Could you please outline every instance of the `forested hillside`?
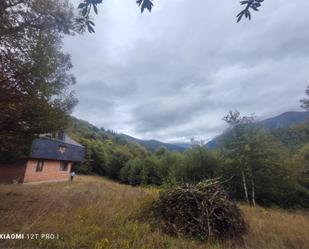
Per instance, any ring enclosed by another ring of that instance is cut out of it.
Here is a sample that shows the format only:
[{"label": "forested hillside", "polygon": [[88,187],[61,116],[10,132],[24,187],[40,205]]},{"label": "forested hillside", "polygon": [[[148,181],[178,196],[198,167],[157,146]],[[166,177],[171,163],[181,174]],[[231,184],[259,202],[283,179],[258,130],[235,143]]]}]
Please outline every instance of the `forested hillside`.
[{"label": "forested hillside", "polygon": [[[294,142],[296,145],[302,141],[308,141],[308,129],[306,133],[307,126],[306,125],[309,121],[309,112],[286,112],[277,116],[260,121],[254,123],[253,125],[258,126],[263,129],[273,134],[280,140],[291,147]],[[229,131],[228,129],[227,131],[208,142],[206,146],[209,148],[214,148],[221,145],[219,144],[224,138]]]},{"label": "forested hillside", "polygon": [[309,112],[286,112],[277,116],[270,118],[264,120],[257,123],[259,124],[266,128],[270,130],[275,129],[281,128],[285,128],[289,127],[293,125],[309,122]]},{"label": "forested hillside", "polygon": [[98,128],[91,124],[85,121],[71,117],[69,132],[71,136],[85,147],[85,161],[79,166],[78,170],[82,173],[95,173],[101,175],[107,175],[114,179],[118,179],[119,171],[128,160],[134,157],[143,158],[150,154],[145,148],[135,143],[129,141],[112,131],[108,131],[102,128]]},{"label": "forested hillside", "polygon": [[242,126],[236,127],[225,136],[216,150],[210,150],[202,146],[196,145],[182,153],[170,151],[162,147],[154,152],[150,152],[140,145],[129,140],[124,136],[104,129],[100,129],[84,121],[72,118],[70,132],[71,136],[85,146],[86,152],[85,161],[76,168],[80,173],[102,175],[121,182],[133,185],[163,185],[167,186],[186,183],[194,183],[211,178],[218,178],[225,182],[225,187],[234,198],[255,204],[256,202],[262,205],[270,205],[274,204],[284,207],[309,207],[308,187],[309,149],[309,124],[303,124],[283,129],[279,129],[269,132],[254,126]]},{"label": "forested hillside", "polygon": [[125,134],[121,134],[117,135],[120,136],[129,141],[131,141],[137,143],[141,145],[147,149],[152,152],[154,152],[161,147],[164,147],[170,151],[177,151],[181,152],[185,150],[186,147],[177,144],[173,144],[165,143],[152,139],[153,140],[143,140],[132,137]]},{"label": "forested hillside", "polygon": [[300,148],[304,145],[309,143],[309,127],[308,123],[302,123],[300,124],[291,126],[291,127],[275,129],[276,130],[271,131],[271,135],[272,134],[286,146],[292,150],[296,150]]}]

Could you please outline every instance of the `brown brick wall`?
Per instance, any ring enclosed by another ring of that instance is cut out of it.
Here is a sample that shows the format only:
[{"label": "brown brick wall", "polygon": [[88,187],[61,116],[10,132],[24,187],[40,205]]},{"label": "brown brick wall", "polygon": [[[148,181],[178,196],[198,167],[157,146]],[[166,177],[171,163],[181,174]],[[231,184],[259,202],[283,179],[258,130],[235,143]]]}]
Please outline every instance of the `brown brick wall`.
[{"label": "brown brick wall", "polygon": [[37,160],[31,159],[32,160],[28,160],[25,174],[24,178],[24,182],[26,183],[31,182],[52,181],[68,180],[69,179],[71,167],[72,163],[69,163],[69,166],[67,171],[60,171],[60,161],[58,161],[44,160],[44,163],[43,170],[39,172],[36,172]]},{"label": "brown brick wall", "polygon": [[23,182],[24,175],[26,170],[26,162],[24,161],[20,161],[22,162],[18,162],[7,164],[1,164],[0,167],[0,182],[3,183],[12,183],[15,181],[19,182]]}]

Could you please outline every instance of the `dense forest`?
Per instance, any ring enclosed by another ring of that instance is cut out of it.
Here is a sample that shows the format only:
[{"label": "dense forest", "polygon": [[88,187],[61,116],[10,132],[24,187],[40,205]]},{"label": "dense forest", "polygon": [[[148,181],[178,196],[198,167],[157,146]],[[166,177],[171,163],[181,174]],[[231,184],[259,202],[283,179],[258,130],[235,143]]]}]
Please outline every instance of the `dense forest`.
[{"label": "dense forest", "polygon": [[112,131],[107,131],[102,128],[98,128],[85,121],[72,118],[70,132],[71,136],[85,146],[85,161],[75,167],[78,172],[86,174],[98,174],[130,185],[153,185],[166,187],[186,183],[194,183],[211,178],[217,178],[221,180],[230,194],[236,199],[249,202],[254,206],[256,202],[261,205],[275,205],[288,208],[293,207],[309,207],[309,196],[308,192],[309,182],[308,174],[309,162],[309,123],[304,123],[285,128],[275,129],[270,131],[248,124],[240,124],[231,128],[221,137],[219,145],[214,149],[209,149],[201,144],[195,143],[190,148],[183,152],[172,152],[163,147],[153,153],[138,144],[128,140],[123,136]]}]

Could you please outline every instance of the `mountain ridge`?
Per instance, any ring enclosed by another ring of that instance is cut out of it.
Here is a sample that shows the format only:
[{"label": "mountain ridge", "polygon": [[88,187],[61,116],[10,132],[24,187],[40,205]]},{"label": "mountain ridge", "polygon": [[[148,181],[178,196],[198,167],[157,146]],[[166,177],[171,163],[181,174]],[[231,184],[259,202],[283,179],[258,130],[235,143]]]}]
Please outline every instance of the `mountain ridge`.
[{"label": "mountain ridge", "polygon": [[129,140],[129,141],[137,143],[143,146],[150,151],[153,152],[160,148],[160,147],[164,147],[169,150],[172,151],[176,151],[181,152],[185,150],[186,148],[183,146],[175,144],[167,143],[162,142],[154,139],[146,140],[136,138],[126,134],[120,133],[119,136],[121,136],[124,138]]},{"label": "mountain ridge", "polygon": [[256,123],[261,124],[266,128],[271,129],[284,128],[288,127],[294,124],[297,124],[309,121],[309,112],[288,111],[278,115],[274,117],[268,118],[258,122]]},{"label": "mountain ridge", "polygon": [[[123,140],[137,144],[143,147],[149,151],[154,152],[159,148],[163,147],[170,151],[182,152],[191,147],[191,143],[166,143],[155,139],[145,140],[141,139],[122,133],[118,133],[111,131],[107,131],[102,128],[98,128],[90,123],[84,120],[79,119],[79,123],[91,129],[95,132],[101,132],[101,136],[105,136],[107,138],[113,138],[113,137],[119,141]],[[309,112],[304,112],[288,111],[273,117],[269,118],[256,122],[256,124],[261,125],[267,129],[272,130],[289,127],[295,124],[299,124],[305,122],[309,122]],[[225,132],[209,141],[205,146],[210,149],[215,148],[219,139],[224,136]]]},{"label": "mountain ridge", "polygon": [[[308,112],[287,111],[276,116],[259,121],[258,120],[255,124],[264,128],[271,131],[274,130],[282,128],[286,128],[299,124],[309,122],[309,112]],[[225,132],[222,133],[208,142],[205,146],[210,149],[214,148],[217,146],[218,140],[222,138],[225,134]]]}]

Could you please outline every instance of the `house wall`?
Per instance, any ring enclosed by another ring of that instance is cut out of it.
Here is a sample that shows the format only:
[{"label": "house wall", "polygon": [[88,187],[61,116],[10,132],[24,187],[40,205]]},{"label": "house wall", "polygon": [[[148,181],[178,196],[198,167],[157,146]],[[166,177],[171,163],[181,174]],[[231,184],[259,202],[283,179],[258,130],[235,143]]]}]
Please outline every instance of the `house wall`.
[{"label": "house wall", "polygon": [[25,176],[26,166],[26,161],[19,161],[21,162],[17,162],[8,164],[0,164],[0,182],[3,183],[8,183],[19,182],[19,183],[23,182],[24,174]]},{"label": "house wall", "polygon": [[30,159],[32,160],[28,160],[25,173],[24,179],[24,183],[32,182],[53,181],[62,181],[69,180],[72,163],[70,162],[68,166],[68,170],[66,171],[60,171],[60,161],[50,160],[44,160],[44,165],[42,171],[36,172],[36,169],[38,160],[34,159]]}]

